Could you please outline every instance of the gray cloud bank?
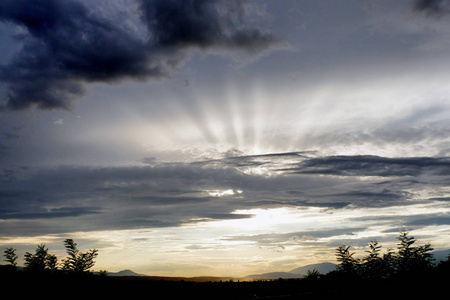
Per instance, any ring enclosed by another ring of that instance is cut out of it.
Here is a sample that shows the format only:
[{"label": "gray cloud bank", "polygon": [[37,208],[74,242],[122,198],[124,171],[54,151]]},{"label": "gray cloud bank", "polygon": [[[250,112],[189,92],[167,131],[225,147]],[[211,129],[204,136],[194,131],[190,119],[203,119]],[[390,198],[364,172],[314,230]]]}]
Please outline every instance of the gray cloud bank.
[{"label": "gray cloud bank", "polygon": [[328,157],[310,159],[301,163],[296,167],[289,168],[287,170],[298,173],[308,174],[320,174],[346,176],[381,176],[385,177],[398,176],[417,176],[425,172],[428,172],[439,175],[450,175],[450,160],[447,158],[416,157],[410,158],[390,158],[375,156],[332,156]]},{"label": "gray cloud bank", "polygon": [[[95,230],[170,227],[197,222],[244,218],[252,218],[251,214],[234,214],[237,209],[280,207],[317,207],[326,210],[352,209],[366,207],[379,207],[406,206],[419,203],[440,202],[443,206],[449,201],[443,188],[447,185],[450,174],[448,160],[444,158],[389,158],[370,156],[317,157],[310,153],[297,152],[268,155],[229,157],[219,160],[185,164],[179,163],[121,167],[61,167],[57,168],[8,170],[0,179],[0,216],[2,233],[8,235],[32,235]],[[405,219],[408,225],[424,226],[433,222],[448,224],[448,217],[424,215],[421,219]],[[255,165],[259,168],[264,166],[271,176],[251,172]],[[425,189],[431,191],[427,197],[419,193]],[[359,180],[362,175],[370,179]]]},{"label": "gray cloud bank", "polygon": [[0,22],[8,22],[19,26],[23,30],[15,38],[22,43],[22,47],[9,63],[0,66],[0,81],[7,85],[6,99],[3,99],[2,109],[18,110],[36,106],[42,109],[69,108],[71,99],[84,95],[83,83],[101,82],[114,83],[127,79],[140,80],[167,77],[178,68],[196,51],[221,54],[240,54],[257,56],[267,51],[282,47],[286,44],[282,39],[257,27],[246,24],[247,11],[246,1],[200,0],[175,1],[171,0],[137,0],[133,2],[135,10],[124,7],[109,17],[75,0],[50,1],[46,0],[29,1],[21,0],[6,0],[0,2]]}]

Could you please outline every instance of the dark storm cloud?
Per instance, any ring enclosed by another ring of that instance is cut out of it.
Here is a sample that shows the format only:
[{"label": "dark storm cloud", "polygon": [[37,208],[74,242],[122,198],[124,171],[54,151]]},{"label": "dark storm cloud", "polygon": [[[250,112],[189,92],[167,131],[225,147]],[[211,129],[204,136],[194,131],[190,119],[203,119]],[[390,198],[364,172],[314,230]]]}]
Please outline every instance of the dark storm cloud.
[{"label": "dark storm cloud", "polygon": [[430,198],[430,200],[435,201],[441,201],[446,202],[450,201],[450,197],[437,197],[433,198]]},{"label": "dark storm cloud", "polygon": [[59,208],[39,211],[40,212],[22,212],[3,210],[0,211],[0,219],[4,220],[13,219],[40,219],[59,218],[76,217],[88,214],[94,214],[99,213],[99,209],[94,207],[63,207]]},{"label": "dark storm cloud", "polygon": [[429,173],[439,175],[450,175],[450,160],[447,158],[421,157],[391,158],[375,156],[328,156],[330,157],[313,158],[303,161],[297,165],[299,166],[283,170],[301,174],[316,174],[346,176],[380,176],[384,177],[405,176],[418,176],[424,173]]},{"label": "dark storm cloud", "polygon": [[1,1],[0,6],[0,20],[13,23],[25,28],[28,32],[19,37],[23,44],[23,48],[8,65],[2,66],[0,79],[8,84],[8,90],[6,106],[10,109],[22,109],[34,104],[41,108],[67,108],[68,100],[76,96],[82,95],[83,91],[80,81],[111,81],[128,76],[137,78],[151,75],[156,76],[159,70],[147,66],[144,45],[137,39],[112,23],[89,14],[87,8],[75,1],[51,1],[41,0],[31,1]]},{"label": "dark storm cloud", "polygon": [[429,14],[435,15],[439,15],[448,14],[450,11],[450,1],[446,0],[414,0],[413,5],[414,9],[418,11],[423,11]]},{"label": "dark storm cloud", "polygon": [[[382,207],[417,204],[422,201],[434,201],[434,198],[424,199],[417,191],[425,189],[432,185],[434,190],[445,183],[450,173],[450,160],[446,157],[398,157],[394,158],[375,156],[320,156],[313,152],[297,152],[293,153],[278,153],[262,155],[227,157],[222,160],[208,161],[207,165],[219,166],[221,161],[224,166],[236,168],[245,172],[253,167],[262,167],[277,176],[256,181],[245,181],[244,186],[252,189],[252,196],[247,199],[245,206],[289,206],[322,207],[338,209],[349,207]],[[358,178],[362,176],[371,178],[362,181]]]},{"label": "dark storm cloud", "polygon": [[159,206],[177,205],[184,204],[190,204],[188,203],[196,204],[213,200],[213,198],[211,197],[183,197],[179,196],[175,197],[159,196],[161,197],[149,196],[140,196],[136,197],[130,197],[131,200]]},{"label": "dark storm cloud", "polygon": [[0,21],[13,23],[26,30],[16,37],[23,44],[22,48],[8,64],[0,66],[0,81],[7,84],[7,93],[3,109],[19,110],[35,105],[41,109],[68,108],[71,99],[84,95],[83,83],[92,82],[114,83],[126,79],[140,80],[165,77],[178,68],[196,50],[218,53],[238,52],[255,55],[285,44],[281,39],[258,28],[245,25],[246,10],[244,1],[228,1],[220,0],[200,1],[196,0],[182,1],[174,1],[144,0],[138,1],[141,17],[140,28],[132,30],[121,25],[120,20],[110,19],[95,13],[82,4],[74,0],[51,1],[47,0],[28,1],[24,0],[6,0],[0,2]]},{"label": "dark storm cloud", "polygon": [[402,193],[398,193],[392,192],[388,190],[383,190],[382,192],[378,192],[358,191],[354,191],[341,194],[341,196],[348,198],[370,198],[374,199],[393,200],[397,200],[406,198],[407,194]]},{"label": "dark storm cloud", "polygon": [[[398,205],[408,205],[407,200],[412,198],[414,195],[408,192],[404,191],[393,191],[386,189],[379,190],[372,185],[365,185],[361,184],[361,190],[353,191],[346,191],[339,193],[333,193],[322,195],[320,196],[325,198],[346,200],[348,205],[352,204],[353,206],[364,207],[382,207]],[[396,183],[391,183],[392,186]]]},{"label": "dark storm cloud", "polygon": [[151,1],[140,1],[143,13],[143,19],[157,44],[165,49],[182,49],[188,47],[194,47],[204,49],[215,48],[229,50],[243,50],[250,53],[257,53],[266,49],[274,44],[281,42],[281,40],[256,28],[244,27],[243,22],[246,13],[243,1],[193,0],[180,1],[174,0],[155,0]]},{"label": "dark storm cloud", "polygon": [[[319,157],[317,152],[289,152],[285,153],[278,153],[259,155],[246,155],[226,157],[222,159],[199,162],[200,165],[224,165],[239,168],[254,167],[263,166],[272,171],[288,174],[312,174],[345,176],[371,176],[390,177],[419,176],[424,174],[445,175],[450,175],[450,159],[447,157],[393,157],[395,158],[367,155],[352,155],[330,156]],[[405,184],[414,182],[404,180]]]}]

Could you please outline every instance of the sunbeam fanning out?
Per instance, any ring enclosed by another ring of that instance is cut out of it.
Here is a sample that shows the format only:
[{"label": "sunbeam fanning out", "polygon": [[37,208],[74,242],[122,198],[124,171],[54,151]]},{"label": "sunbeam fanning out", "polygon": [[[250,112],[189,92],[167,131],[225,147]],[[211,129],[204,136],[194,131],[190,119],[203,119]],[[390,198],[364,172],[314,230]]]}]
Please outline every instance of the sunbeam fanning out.
[{"label": "sunbeam fanning out", "polygon": [[[124,144],[152,155],[156,152],[194,150],[211,154],[213,149],[219,153],[234,149],[246,154],[261,154],[287,152],[302,150],[317,150],[327,154],[350,154],[370,153],[376,155],[399,156],[409,155],[412,149],[417,156],[439,155],[448,139],[445,128],[447,121],[443,112],[446,106],[440,98],[428,100],[427,105],[423,104],[423,97],[428,97],[418,88],[407,88],[412,91],[405,92],[406,86],[393,84],[381,94],[379,90],[386,86],[385,81],[378,82],[369,77],[366,82],[357,83],[359,90],[355,91],[352,84],[341,82],[326,86],[319,83],[313,88],[284,87],[282,93],[277,86],[270,89],[256,85],[244,90],[229,85],[227,92],[220,93],[187,91],[182,94],[175,95],[164,103],[156,103],[139,110],[117,103],[118,108],[122,107],[123,112],[112,119],[99,120],[100,124],[84,133],[78,139],[90,139],[86,142],[102,143],[106,141],[122,148]],[[186,102],[175,109],[166,108],[182,102]],[[389,129],[391,125],[396,126],[394,130]],[[156,113],[162,109],[164,114]]]},{"label": "sunbeam fanning out", "polygon": [[450,16],[446,1],[375,1],[274,1],[260,0],[230,1],[96,0],[34,1],[0,1],[0,247],[17,249],[19,267],[25,265],[24,254],[43,242],[59,259],[65,254],[60,242],[72,238],[89,248],[100,250],[95,270],[119,271],[125,269],[154,276],[242,276],[290,270],[313,263],[335,262],[335,249],[345,243],[363,255],[368,242],[376,240],[386,248],[397,248],[395,237],[404,230],[443,253],[450,248],[450,100],[449,50]]}]

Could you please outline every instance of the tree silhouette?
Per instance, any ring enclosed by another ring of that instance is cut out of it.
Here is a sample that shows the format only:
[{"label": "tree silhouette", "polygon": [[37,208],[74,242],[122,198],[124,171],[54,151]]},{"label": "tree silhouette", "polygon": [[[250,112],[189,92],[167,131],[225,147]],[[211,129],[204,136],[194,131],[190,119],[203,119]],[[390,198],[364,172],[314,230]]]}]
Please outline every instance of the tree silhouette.
[{"label": "tree silhouette", "polygon": [[423,246],[413,246],[416,241],[415,237],[409,237],[407,232],[403,232],[397,238],[400,242],[398,248],[398,268],[399,272],[403,272],[418,271],[431,267],[433,264],[433,258],[431,253],[430,253],[433,249],[429,243],[428,243]]},{"label": "tree silhouette", "polygon": [[17,265],[17,259],[18,257],[16,253],[14,252],[17,250],[11,247],[12,248],[6,248],[5,252],[4,250],[5,261],[9,263],[11,266],[16,267]]},{"label": "tree silhouette", "polygon": [[37,246],[34,254],[27,252],[25,254],[25,269],[28,271],[32,271],[36,272],[47,270],[45,269],[51,270],[55,270],[57,266],[57,259],[55,255],[48,254],[48,249],[42,244]]},{"label": "tree silhouette", "polygon": [[396,272],[397,262],[397,258],[395,253],[394,253],[392,248],[388,248],[386,252],[383,256],[381,260],[380,267],[381,268],[380,273],[382,278],[388,278],[395,274]]},{"label": "tree silhouette", "polygon": [[57,270],[58,264],[56,255],[48,254],[46,263],[47,269],[52,270]]},{"label": "tree silhouette", "polygon": [[80,273],[86,272],[92,267],[93,267],[95,263],[94,259],[98,256],[98,250],[94,249],[91,249],[87,252],[80,252],[77,248],[77,244],[71,239],[66,239],[64,242],[68,256],[68,258],[63,261],[63,270],[71,272]]},{"label": "tree silhouette", "polygon": [[337,259],[340,263],[337,268],[338,272],[350,274],[357,274],[365,278],[388,278],[396,274],[417,273],[429,269],[434,266],[433,263],[434,259],[431,253],[433,249],[429,243],[422,246],[415,246],[416,238],[408,236],[408,232],[402,232],[397,238],[400,242],[398,245],[398,252],[394,253],[391,248],[380,258],[381,247],[376,240],[369,243],[369,250],[365,250],[368,254],[361,260],[355,259],[349,250],[350,246],[341,246],[336,249],[336,253]]},{"label": "tree silhouette", "polygon": [[351,253],[349,250],[350,246],[349,246],[341,245],[343,246],[339,246],[336,250],[336,253],[337,259],[340,263],[337,268],[337,270],[346,273],[352,273],[356,272],[357,268],[358,261],[354,257],[353,259],[354,252]]},{"label": "tree silhouette", "polygon": [[319,279],[322,275],[317,269],[312,269],[314,270],[308,270],[306,275],[302,278],[304,279],[309,280],[315,280]]},{"label": "tree silhouette", "polygon": [[371,241],[369,244],[370,250],[365,250],[368,254],[367,256],[363,258],[364,263],[363,266],[363,274],[367,277],[382,277],[383,261],[379,255],[379,254],[381,250],[381,245],[378,244],[378,241],[374,240],[376,241]]},{"label": "tree silhouette", "polygon": [[368,254],[364,259],[365,261],[370,262],[375,261],[379,259],[379,254],[381,247],[382,246],[378,244],[378,241],[374,240],[376,241],[371,241],[369,244],[370,250],[368,250],[364,251],[368,253]]}]

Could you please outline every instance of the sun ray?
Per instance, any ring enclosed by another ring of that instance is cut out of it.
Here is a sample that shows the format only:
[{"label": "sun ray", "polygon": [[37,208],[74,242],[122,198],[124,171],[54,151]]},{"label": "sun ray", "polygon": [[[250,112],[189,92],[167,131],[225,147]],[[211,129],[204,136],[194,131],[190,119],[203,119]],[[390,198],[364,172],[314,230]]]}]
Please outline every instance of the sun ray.
[{"label": "sun ray", "polygon": [[243,134],[243,126],[244,128],[243,122],[242,109],[239,104],[239,99],[237,93],[235,89],[231,87],[227,89],[227,93],[226,97],[228,104],[228,109],[230,113],[229,118],[230,116],[230,123],[231,129],[233,133],[233,139],[231,142],[232,146],[237,149],[242,149],[244,141]]}]

